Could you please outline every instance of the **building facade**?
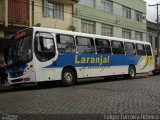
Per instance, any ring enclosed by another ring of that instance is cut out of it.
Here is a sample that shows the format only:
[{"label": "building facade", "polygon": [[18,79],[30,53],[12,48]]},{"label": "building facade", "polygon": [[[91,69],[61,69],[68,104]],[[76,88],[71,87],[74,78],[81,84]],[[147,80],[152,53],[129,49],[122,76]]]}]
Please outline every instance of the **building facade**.
[{"label": "building facade", "polygon": [[[30,4],[31,2],[32,4],[30,7],[30,26],[34,25],[38,25],[51,28],[63,29],[64,30],[69,30],[69,27],[72,26],[73,22],[73,4],[77,3],[79,1],[75,0],[33,0],[35,1],[30,0]],[[34,10],[34,14],[32,14],[33,12]],[[33,7],[34,5],[34,9]]]},{"label": "building facade", "polygon": [[73,25],[73,4],[75,4],[79,1],[77,0],[22,0],[0,0],[0,47],[2,50],[5,43],[6,45],[6,38],[8,38],[15,33],[20,30],[28,27],[35,26],[40,26],[45,27],[56,28],[61,29],[68,30],[71,28],[69,27]]},{"label": "building facade", "polygon": [[133,39],[137,40],[146,41],[146,35],[147,31],[146,22],[146,4],[147,3],[142,0],[79,0],[78,4],[74,5],[74,18],[73,22],[76,29],[76,31],[81,32],[95,34],[110,36],[118,37],[122,38]]},{"label": "building facade", "polygon": [[154,22],[147,21],[147,41],[150,42],[154,51],[154,55],[157,55],[157,49],[158,45],[160,49],[160,43],[159,41],[159,46],[158,44],[158,39],[160,41],[160,36],[159,39],[158,38],[157,40],[158,34],[158,28],[157,23],[152,23]]}]

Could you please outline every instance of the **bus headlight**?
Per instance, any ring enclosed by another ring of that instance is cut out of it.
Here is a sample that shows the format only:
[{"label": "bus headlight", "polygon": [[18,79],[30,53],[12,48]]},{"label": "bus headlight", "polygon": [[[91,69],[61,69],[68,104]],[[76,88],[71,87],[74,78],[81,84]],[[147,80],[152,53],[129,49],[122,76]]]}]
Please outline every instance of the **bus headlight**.
[{"label": "bus headlight", "polygon": [[25,81],[30,81],[30,78],[29,77],[25,77],[24,80]]}]

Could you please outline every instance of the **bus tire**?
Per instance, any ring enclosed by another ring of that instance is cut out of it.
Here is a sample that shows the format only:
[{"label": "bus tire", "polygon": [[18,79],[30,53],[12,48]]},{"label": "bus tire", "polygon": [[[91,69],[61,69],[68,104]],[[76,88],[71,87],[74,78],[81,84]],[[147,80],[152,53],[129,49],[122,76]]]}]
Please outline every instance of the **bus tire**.
[{"label": "bus tire", "polygon": [[159,74],[160,74],[160,72],[156,72],[152,71],[152,74],[155,76]]},{"label": "bus tire", "polygon": [[63,86],[67,87],[75,84],[76,80],[76,74],[75,76],[74,71],[68,68],[65,68],[62,73],[62,82]]},{"label": "bus tire", "polygon": [[129,66],[128,73],[128,78],[130,79],[134,79],[136,76],[136,70],[134,66]]}]

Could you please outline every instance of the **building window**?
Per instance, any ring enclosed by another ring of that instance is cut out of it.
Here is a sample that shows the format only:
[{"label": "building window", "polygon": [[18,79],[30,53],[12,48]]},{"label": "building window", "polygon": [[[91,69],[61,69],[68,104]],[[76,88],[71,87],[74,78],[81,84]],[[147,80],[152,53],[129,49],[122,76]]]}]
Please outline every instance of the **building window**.
[{"label": "building window", "polygon": [[135,32],[135,39],[137,40],[141,40],[142,42],[142,36],[143,36],[141,32]]},{"label": "building window", "polygon": [[101,29],[102,31],[102,33],[101,34],[105,36],[112,36],[113,27],[109,25],[102,25]]},{"label": "building window", "polygon": [[95,7],[95,0],[80,0],[79,3],[83,5],[85,5],[91,7]]},{"label": "building window", "polygon": [[135,11],[135,20],[139,22],[142,22],[142,13],[141,13],[137,11]]},{"label": "building window", "polygon": [[131,30],[125,29],[123,29],[122,32],[122,37],[127,39],[131,39]]},{"label": "building window", "polygon": [[105,0],[101,0],[101,6],[102,10],[104,10],[110,13],[112,13],[113,9],[113,3],[111,1]]},{"label": "building window", "polygon": [[94,34],[95,32],[95,23],[90,21],[82,20],[81,23],[81,32],[86,33]]},{"label": "building window", "polygon": [[64,20],[64,5],[62,4],[52,2],[54,1],[48,0],[44,0],[44,16],[48,17],[53,18]]},{"label": "building window", "polygon": [[124,7],[123,5],[122,10],[122,16],[126,18],[131,18],[131,9],[127,7]]}]

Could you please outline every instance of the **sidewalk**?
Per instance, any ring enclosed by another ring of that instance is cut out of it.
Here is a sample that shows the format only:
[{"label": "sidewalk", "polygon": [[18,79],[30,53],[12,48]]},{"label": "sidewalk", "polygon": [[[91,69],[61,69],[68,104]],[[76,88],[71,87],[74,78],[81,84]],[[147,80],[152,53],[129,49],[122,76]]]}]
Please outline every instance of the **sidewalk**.
[{"label": "sidewalk", "polygon": [[[139,78],[143,77],[152,76],[153,75],[152,72],[148,72],[150,73],[137,74],[136,76]],[[4,87],[0,87],[0,92],[2,90],[6,90],[11,88],[15,88],[12,86],[10,86],[8,82],[6,82]],[[85,80],[90,81],[91,79],[91,81],[99,79],[105,79],[102,77],[97,77],[99,78],[95,77],[97,78],[92,78],[80,79],[79,82],[83,81],[87,81]],[[121,78],[121,77],[120,76],[120,78]],[[117,79],[118,79],[118,78],[117,77]]]}]

